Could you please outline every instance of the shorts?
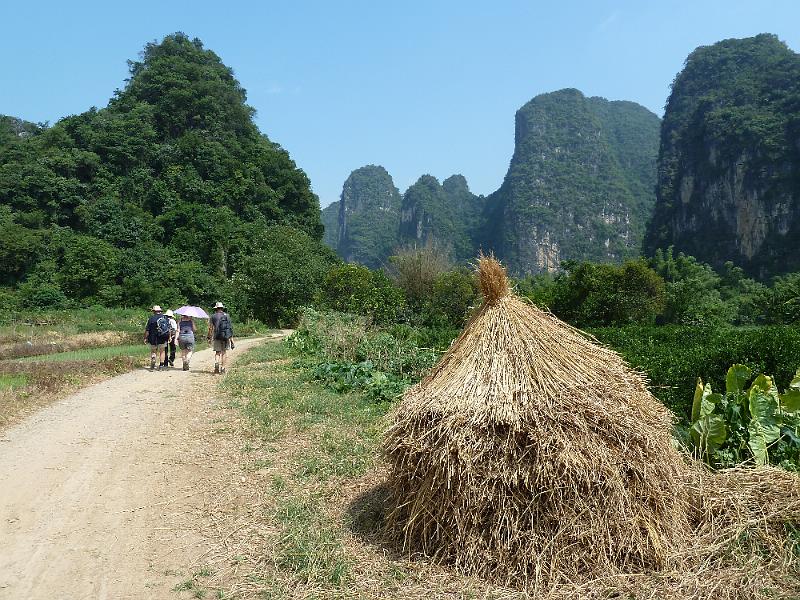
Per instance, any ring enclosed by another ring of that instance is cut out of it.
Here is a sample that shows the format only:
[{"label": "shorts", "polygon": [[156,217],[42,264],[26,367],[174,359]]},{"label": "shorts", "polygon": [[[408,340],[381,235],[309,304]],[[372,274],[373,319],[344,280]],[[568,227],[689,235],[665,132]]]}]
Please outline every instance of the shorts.
[{"label": "shorts", "polygon": [[229,349],[230,345],[230,340],[221,340],[213,339],[213,350],[216,352],[224,352]]},{"label": "shorts", "polygon": [[193,336],[189,336],[185,337],[182,336],[178,338],[178,344],[180,349],[183,350],[194,351],[195,339]]},{"label": "shorts", "polygon": [[150,345],[151,351],[151,353],[159,353],[165,349],[166,343],[159,343],[154,345],[152,344]]}]

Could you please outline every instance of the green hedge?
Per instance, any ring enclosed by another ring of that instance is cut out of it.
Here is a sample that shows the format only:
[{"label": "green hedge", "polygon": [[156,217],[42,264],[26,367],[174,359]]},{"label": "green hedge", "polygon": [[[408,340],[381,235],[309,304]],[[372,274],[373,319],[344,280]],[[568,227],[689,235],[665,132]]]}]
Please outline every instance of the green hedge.
[{"label": "green hedge", "polygon": [[632,365],[648,375],[653,393],[684,421],[689,419],[696,378],[701,377],[715,389],[724,389],[724,378],[728,368],[735,363],[745,364],[755,372],[773,375],[782,391],[791,379],[800,364],[800,326],[771,326],[747,328],[705,328],[682,326],[641,327],[630,326],[618,328],[594,328],[587,331],[618,352]]}]

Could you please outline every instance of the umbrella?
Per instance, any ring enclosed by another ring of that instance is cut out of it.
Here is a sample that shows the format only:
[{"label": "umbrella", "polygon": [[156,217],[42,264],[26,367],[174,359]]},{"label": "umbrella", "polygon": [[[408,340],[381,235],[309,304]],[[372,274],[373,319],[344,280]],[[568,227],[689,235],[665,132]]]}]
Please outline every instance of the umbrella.
[{"label": "umbrella", "polygon": [[175,310],[174,312],[179,315],[200,318],[204,319],[208,319],[209,315],[201,308],[196,306],[189,306],[187,305]]}]

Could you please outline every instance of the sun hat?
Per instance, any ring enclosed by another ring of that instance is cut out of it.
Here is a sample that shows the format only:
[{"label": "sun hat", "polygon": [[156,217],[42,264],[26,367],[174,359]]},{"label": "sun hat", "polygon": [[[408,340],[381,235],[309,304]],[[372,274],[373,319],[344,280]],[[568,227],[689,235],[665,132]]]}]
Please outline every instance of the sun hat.
[{"label": "sun hat", "polygon": [[223,309],[226,308],[222,302],[218,301],[219,302],[216,302],[213,308],[216,310],[216,309],[221,308]]},{"label": "sun hat", "polygon": [[169,317],[173,317],[174,316],[174,312],[170,309],[168,309],[165,313],[165,315]]},{"label": "sun hat", "polygon": [[162,312],[162,308],[158,305],[154,305],[151,310],[154,312]]}]

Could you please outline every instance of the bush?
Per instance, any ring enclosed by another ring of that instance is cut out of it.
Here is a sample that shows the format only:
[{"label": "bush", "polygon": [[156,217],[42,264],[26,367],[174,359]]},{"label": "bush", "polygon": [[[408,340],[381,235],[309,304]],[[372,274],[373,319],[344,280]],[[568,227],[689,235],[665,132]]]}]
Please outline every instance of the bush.
[{"label": "bush", "polygon": [[746,462],[761,465],[772,464],[792,470],[800,470],[800,368],[782,394],[771,377],[762,374],[755,377],[748,389],[747,383],[754,374],[746,365],[734,364],[726,373],[724,393],[714,393],[710,384],[703,385],[702,379],[698,379],[692,406],[691,438],[696,451],[711,467],[722,468],[732,467]]},{"label": "bush", "polygon": [[773,375],[777,381],[790,381],[795,373],[800,355],[800,328],[787,326],[769,326],[753,328],[735,328],[731,327],[703,328],[679,326],[644,327],[629,326],[621,328],[597,328],[587,330],[600,340],[618,352],[633,366],[643,371],[648,376],[652,392],[686,423],[689,419],[696,379],[700,377],[717,389],[724,387],[724,374],[731,364],[742,363],[754,371]]},{"label": "bush", "polygon": [[436,327],[462,327],[467,319],[471,309],[478,299],[478,291],[475,276],[467,270],[453,270],[441,274],[434,280],[430,294],[424,304],[424,323],[429,326]]},{"label": "bush", "polygon": [[402,313],[405,305],[404,293],[381,271],[372,271],[364,266],[349,264],[333,266],[326,275],[319,295],[318,304],[323,308],[337,311],[369,316],[376,322],[383,324],[395,322]]},{"label": "bush", "polygon": [[310,306],[318,293],[331,266],[338,261],[333,252],[303,231],[286,226],[273,226],[267,228],[261,237],[255,241],[252,253],[244,258],[233,277],[232,286],[241,304],[245,317],[254,317],[267,323],[282,326],[292,325],[297,321],[301,307]]}]

